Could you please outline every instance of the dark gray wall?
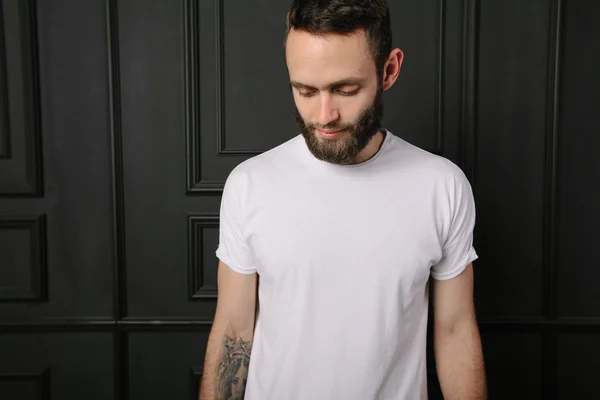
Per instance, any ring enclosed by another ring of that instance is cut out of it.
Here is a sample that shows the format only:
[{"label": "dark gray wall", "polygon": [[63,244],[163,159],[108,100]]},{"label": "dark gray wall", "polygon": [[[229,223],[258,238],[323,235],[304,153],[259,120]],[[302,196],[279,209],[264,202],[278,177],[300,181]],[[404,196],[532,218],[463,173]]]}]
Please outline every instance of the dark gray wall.
[{"label": "dark gray wall", "polygon": [[[284,18],[289,1],[161,0],[0,0],[0,399],[194,399],[216,301],[216,250],[220,194],[227,174],[237,163],[295,136],[292,107],[282,53]],[[406,53],[399,81],[385,96],[385,126],[418,146],[452,159],[464,169],[473,185],[478,211],[475,239],[480,258],[476,263],[476,302],[481,327],[491,398],[529,399],[600,398],[600,390],[593,380],[600,368],[600,263],[596,254],[600,223],[600,162],[596,156],[600,141],[600,42],[600,2],[567,0],[391,0],[395,44]],[[441,399],[430,353],[431,399]]]}]

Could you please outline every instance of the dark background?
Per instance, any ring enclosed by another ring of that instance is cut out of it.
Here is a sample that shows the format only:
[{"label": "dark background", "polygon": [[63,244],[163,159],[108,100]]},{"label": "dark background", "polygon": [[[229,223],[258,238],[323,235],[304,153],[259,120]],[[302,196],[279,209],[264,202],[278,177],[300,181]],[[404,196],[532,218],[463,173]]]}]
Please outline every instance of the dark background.
[{"label": "dark background", "polygon": [[[0,398],[4,400],[55,399],[193,399],[196,395],[208,334],[216,303],[216,256],[219,202],[224,180],[235,165],[296,135],[282,49],[288,0],[0,0]],[[406,55],[398,82],[385,96],[385,126],[410,142],[451,159],[464,169],[474,188],[478,214],[475,239],[480,258],[476,263],[476,303],[482,334],[491,399],[600,399],[600,304],[598,246],[600,219],[600,78],[600,1],[570,0],[390,0],[395,43]],[[441,399],[430,353],[431,399]]]}]

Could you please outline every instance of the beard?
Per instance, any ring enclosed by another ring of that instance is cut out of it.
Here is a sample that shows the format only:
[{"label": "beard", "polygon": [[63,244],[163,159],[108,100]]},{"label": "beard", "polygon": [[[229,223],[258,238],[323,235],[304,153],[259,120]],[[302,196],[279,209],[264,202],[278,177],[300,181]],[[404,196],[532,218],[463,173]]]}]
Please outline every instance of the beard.
[{"label": "beard", "polygon": [[[297,108],[295,108],[295,121],[298,128],[301,132],[310,151],[317,159],[327,162],[340,165],[345,165],[352,164],[356,157],[369,143],[371,139],[381,128],[381,121],[383,114],[382,93],[383,89],[379,86],[375,98],[371,105],[361,112],[356,121],[352,123],[342,124],[335,122],[323,125],[308,123],[302,118]],[[331,130],[343,130],[339,137],[331,139],[327,139],[320,137],[316,131],[317,128]]]}]

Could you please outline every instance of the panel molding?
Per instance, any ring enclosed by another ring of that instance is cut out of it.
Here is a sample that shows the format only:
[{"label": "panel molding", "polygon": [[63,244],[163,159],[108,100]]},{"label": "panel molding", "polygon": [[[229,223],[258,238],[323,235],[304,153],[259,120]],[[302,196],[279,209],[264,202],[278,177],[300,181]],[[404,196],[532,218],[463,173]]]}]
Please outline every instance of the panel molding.
[{"label": "panel molding", "polygon": [[197,187],[201,179],[200,160],[200,121],[198,108],[200,104],[199,98],[200,88],[198,88],[200,76],[197,46],[199,41],[198,14],[198,5],[197,0],[185,0],[184,17],[185,42],[184,51],[184,63],[185,71],[184,75],[185,83],[184,87],[185,93],[185,101],[184,105],[185,117],[186,153],[186,174],[187,192],[202,191],[200,187]]},{"label": "panel molding", "polygon": [[0,302],[18,303],[23,302],[48,302],[48,296],[47,257],[47,240],[46,217],[45,215],[34,217],[12,217],[0,216],[0,230],[28,230],[31,236],[31,250],[32,264],[30,265],[31,271],[31,284],[29,288],[13,287],[0,287]]},{"label": "panel molding", "polygon": [[198,400],[198,395],[200,384],[203,374],[203,367],[193,365],[190,369],[190,379],[191,383],[190,400]]},{"label": "panel molding", "polygon": [[48,400],[52,397],[50,395],[51,389],[50,384],[51,368],[47,367],[41,373],[20,373],[0,374],[0,382],[13,382],[17,381],[22,382],[29,382],[35,386],[37,395],[35,399]]},{"label": "panel molding", "polygon": [[[19,12],[20,29],[22,36],[22,52],[25,56],[22,67],[24,77],[23,82],[25,117],[24,123],[25,129],[25,135],[28,147],[22,155],[25,159],[25,169],[26,180],[17,182],[9,182],[4,188],[0,187],[0,197],[42,197],[44,184],[41,117],[41,96],[39,76],[39,51],[36,6],[36,0],[24,0],[18,2]],[[0,113],[8,113],[10,99],[4,94],[5,107],[0,105]],[[10,157],[14,160],[17,155],[11,151]],[[6,139],[2,139],[6,145],[8,135],[4,135]],[[8,66],[6,57],[4,67]],[[8,123],[10,117],[5,119]],[[8,79],[4,82],[8,84]]]},{"label": "panel molding", "polygon": [[459,140],[459,155],[460,165],[469,179],[474,191],[476,191],[476,178],[475,161],[477,157],[476,135],[477,117],[477,72],[479,20],[478,0],[464,0],[463,7],[463,58],[462,62],[463,66],[462,79],[463,81],[461,105],[462,110]]},{"label": "panel molding", "polygon": [[550,31],[550,55],[548,77],[548,93],[546,139],[545,168],[544,174],[545,178],[544,196],[543,247],[544,280],[543,289],[543,313],[546,318],[557,318],[557,264],[555,250],[557,243],[556,235],[557,231],[556,225],[558,209],[557,205],[558,191],[558,134],[560,107],[560,90],[562,26],[564,8],[562,0],[552,0]]},{"label": "panel molding", "polygon": [[438,0],[438,35],[436,43],[437,47],[437,61],[436,66],[437,70],[436,77],[436,95],[437,97],[435,115],[435,147],[429,151],[441,157],[444,153],[444,139],[445,133],[444,129],[445,107],[445,76],[444,71],[445,49],[446,6],[446,0]]},{"label": "panel molding", "polygon": [[[543,224],[542,263],[543,267],[542,304],[544,317],[553,320],[557,317],[558,312],[557,295],[557,264],[555,248],[557,243],[556,214],[559,210],[557,206],[558,190],[558,140],[560,85],[560,73],[563,9],[563,0],[552,0],[550,9],[551,15],[550,20],[549,43],[548,78],[546,124],[546,138],[543,205]],[[555,398],[558,391],[558,339],[556,333],[547,332],[543,339],[543,363],[542,374],[544,385],[542,392],[544,398]]]},{"label": "panel molding", "polygon": [[[224,188],[225,181],[211,181],[203,180],[201,174],[201,139],[201,134],[199,109],[200,105],[200,90],[199,35],[198,0],[184,0],[184,25],[185,29],[184,42],[184,60],[185,100],[184,104],[185,114],[186,160],[186,191],[187,195],[198,194],[221,194]],[[220,69],[221,57],[217,49],[217,104],[217,129],[219,133],[223,126],[221,122],[222,114],[221,105],[222,101]],[[216,44],[218,50],[222,46],[219,34],[216,39]],[[220,1],[217,0],[217,14],[220,13]]]},{"label": "panel molding", "polygon": [[106,13],[108,56],[110,116],[111,161],[112,183],[112,201],[114,209],[113,215],[114,265],[114,283],[115,287],[114,304],[114,312],[117,319],[127,316],[127,299],[125,233],[124,179],[122,129],[120,72],[118,23],[117,4],[116,0],[105,0]]},{"label": "panel molding", "polygon": [[[550,19],[548,32],[549,42],[546,118],[543,211],[542,278],[542,316],[538,319],[522,319],[494,320],[480,323],[481,331],[514,332],[538,332],[542,334],[542,392],[544,398],[554,398],[556,393],[557,371],[557,334],[564,332],[576,332],[580,331],[600,333],[599,318],[557,318],[557,293],[555,247],[556,239],[557,165],[560,65],[563,7],[562,0],[547,0]],[[479,14],[479,0],[464,0],[463,63],[463,104],[461,148],[461,161],[472,184],[474,192],[477,192],[478,175],[477,132],[478,98],[478,60],[480,15]]]},{"label": "panel molding", "polygon": [[224,0],[214,0],[215,4],[215,26],[216,76],[217,89],[216,94],[217,150],[217,155],[235,155],[252,156],[259,155],[268,149],[243,149],[227,148],[226,144],[225,127],[225,98],[224,94],[225,90],[224,85],[225,85],[224,70],[225,66],[224,57]]},{"label": "panel molding", "polygon": [[30,79],[25,86],[25,98],[28,99],[30,115],[28,119],[27,129],[31,140],[30,145],[32,149],[29,153],[31,158],[27,160],[28,166],[33,172],[31,180],[31,191],[22,195],[43,196],[43,173],[42,150],[41,106],[41,95],[39,71],[39,53],[37,11],[37,0],[27,0],[22,2],[23,6],[22,12],[23,18],[22,20],[27,22],[26,28],[22,31],[27,33],[23,53],[29,55],[29,63],[26,63],[25,68]]},{"label": "panel molding", "polygon": [[[118,20],[118,5],[117,0],[105,0],[107,47],[107,59],[108,63],[110,132],[111,172],[113,217],[114,284],[113,313],[115,320],[93,321],[93,325],[88,325],[85,320],[79,322],[78,327],[84,330],[91,326],[113,331],[118,321],[126,317],[128,308],[127,303],[127,282],[125,234],[125,209],[122,126],[121,90],[120,79],[120,60]],[[129,399],[129,367],[128,334],[117,330],[114,335],[114,354],[115,366],[114,370],[115,390],[115,399]]]},{"label": "panel molding", "polygon": [[207,299],[217,299],[217,288],[214,286],[206,285],[204,277],[204,268],[206,267],[202,262],[204,251],[202,245],[203,233],[203,229],[208,228],[219,228],[219,214],[188,214],[188,295],[190,300]]},{"label": "panel molding", "polygon": [[8,83],[6,59],[5,37],[4,28],[3,3],[0,0],[0,159],[9,159],[11,155],[10,126],[9,120],[8,97]]}]

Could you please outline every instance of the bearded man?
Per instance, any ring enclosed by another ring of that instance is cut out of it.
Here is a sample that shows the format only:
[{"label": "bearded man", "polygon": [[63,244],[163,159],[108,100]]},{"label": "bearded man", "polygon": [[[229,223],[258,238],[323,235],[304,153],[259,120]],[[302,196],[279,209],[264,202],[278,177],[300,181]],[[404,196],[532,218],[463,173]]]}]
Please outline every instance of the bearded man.
[{"label": "bearded man", "polygon": [[[388,6],[386,0],[295,0],[287,16],[285,56],[299,133],[292,139],[237,166],[227,178],[221,203],[220,218],[217,310],[209,338],[199,399],[226,399],[230,394],[218,389],[235,381],[238,389],[242,372],[244,398],[252,400],[346,400],[427,399],[426,346],[430,281],[432,286],[435,357],[440,386],[446,399],[485,399],[486,391],[481,343],[473,306],[473,262],[478,257],[473,246],[475,207],[471,186],[460,168],[445,158],[423,151],[382,126],[382,95],[393,86],[399,75],[404,53],[393,47]],[[233,351],[247,358],[248,369],[227,368]]]}]

